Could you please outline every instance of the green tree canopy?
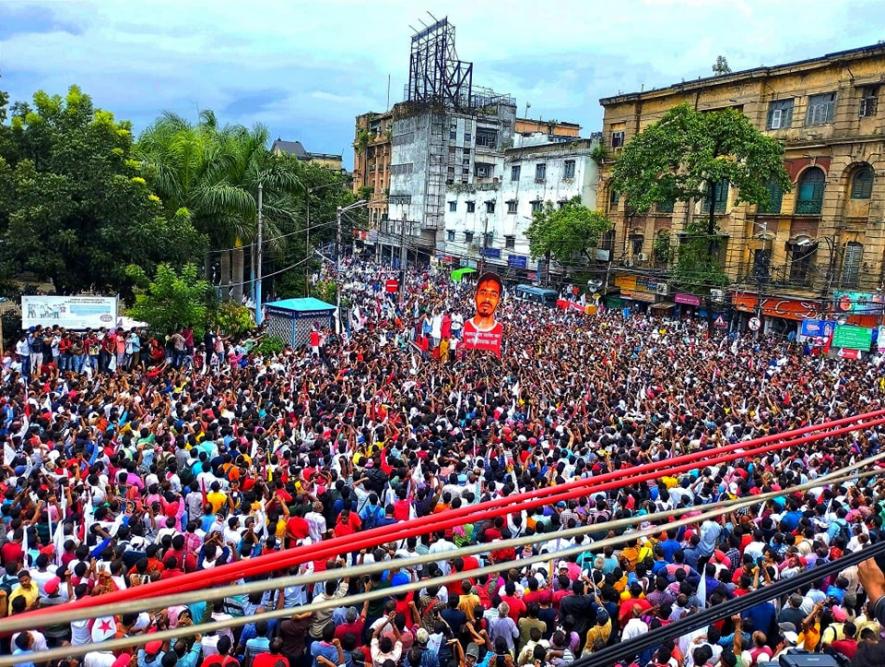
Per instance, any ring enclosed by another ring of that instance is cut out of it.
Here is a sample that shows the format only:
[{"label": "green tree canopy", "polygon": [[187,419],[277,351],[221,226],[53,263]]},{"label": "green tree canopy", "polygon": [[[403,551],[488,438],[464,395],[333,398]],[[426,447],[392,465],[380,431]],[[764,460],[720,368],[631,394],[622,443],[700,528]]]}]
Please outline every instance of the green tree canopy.
[{"label": "green tree canopy", "polygon": [[[353,202],[353,195],[346,190],[342,175],[331,170],[301,162],[289,155],[275,155],[267,148],[268,136],[267,129],[260,125],[250,129],[237,125],[220,126],[213,112],[204,110],[195,124],[173,114],[164,114],[140,136],[136,149],[148,181],[160,196],[168,211],[185,206],[191,213],[197,228],[208,236],[213,250],[208,261],[220,260],[220,286],[232,285],[231,294],[238,299],[244,285],[244,248],[257,238],[258,184],[263,188],[264,259],[266,267],[298,264],[308,255],[306,227],[309,207],[312,226],[335,219],[335,206]],[[312,246],[334,235],[334,224],[311,233]]]},{"label": "green tree canopy", "polygon": [[185,265],[179,272],[167,264],[160,264],[157,268],[153,279],[149,280],[141,267],[131,266],[126,270],[137,285],[134,306],[129,310],[129,314],[136,319],[147,322],[151,330],[158,334],[166,334],[181,327],[188,326],[192,327],[197,335],[203,335],[209,311],[207,304],[211,294],[211,287],[207,281],[199,277],[197,267],[192,264]]},{"label": "green tree canopy", "polygon": [[776,181],[785,192],[790,190],[790,182],[783,163],[783,147],[778,141],[757,130],[746,116],[734,109],[705,112],[699,112],[684,104],[669,110],[661,120],[649,126],[628,142],[615,162],[611,187],[625,196],[631,209],[640,213],[647,212],[655,204],[703,199],[719,183],[726,181],[736,188],[738,202],[761,205],[767,204],[769,199],[769,184]]},{"label": "green tree canopy", "polygon": [[52,280],[60,291],[75,292],[87,289],[116,291],[127,289],[126,266],[133,263],[151,272],[159,261],[181,264],[205,247],[205,240],[194,228],[187,210],[174,210],[168,215],[141,175],[138,162],[132,159],[132,136],[129,122],[115,120],[111,113],[93,107],[91,99],[73,85],[64,98],[39,91],[33,96],[33,104],[20,103],[13,106],[9,124],[3,123],[7,115],[6,96],[0,96],[0,220],[5,241],[1,251],[9,272],[31,271],[41,278]]},{"label": "green tree canopy", "polygon": [[575,197],[560,208],[556,208],[549,201],[542,210],[535,212],[531,223],[526,233],[530,243],[530,251],[533,257],[555,258],[559,263],[566,264],[581,259],[593,259],[592,250],[596,248],[602,235],[611,228],[611,223],[605,216],[582,205],[579,197]]}]

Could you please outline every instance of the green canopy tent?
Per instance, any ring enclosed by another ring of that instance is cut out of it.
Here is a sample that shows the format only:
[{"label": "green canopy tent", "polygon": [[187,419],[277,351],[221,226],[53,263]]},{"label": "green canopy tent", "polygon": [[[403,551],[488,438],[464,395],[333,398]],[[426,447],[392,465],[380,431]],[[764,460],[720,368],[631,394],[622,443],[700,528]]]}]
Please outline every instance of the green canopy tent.
[{"label": "green canopy tent", "polygon": [[476,268],[466,267],[453,270],[450,275],[453,282],[460,282],[465,275],[476,272]]}]

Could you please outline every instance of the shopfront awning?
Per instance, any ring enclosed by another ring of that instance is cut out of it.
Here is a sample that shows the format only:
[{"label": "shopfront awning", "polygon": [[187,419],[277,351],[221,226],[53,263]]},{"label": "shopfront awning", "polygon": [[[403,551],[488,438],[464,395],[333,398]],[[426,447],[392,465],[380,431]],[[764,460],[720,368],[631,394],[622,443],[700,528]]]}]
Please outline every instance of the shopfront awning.
[{"label": "shopfront awning", "polygon": [[666,311],[674,308],[675,304],[671,302],[663,302],[659,303],[651,304],[650,308],[652,309]]}]

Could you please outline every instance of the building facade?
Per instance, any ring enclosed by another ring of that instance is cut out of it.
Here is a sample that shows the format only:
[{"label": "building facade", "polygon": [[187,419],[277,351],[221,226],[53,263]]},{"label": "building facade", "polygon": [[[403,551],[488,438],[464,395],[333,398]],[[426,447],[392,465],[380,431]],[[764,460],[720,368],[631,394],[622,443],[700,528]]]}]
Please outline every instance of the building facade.
[{"label": "building facade", "polygon": [[376,242],[379,230],[383,221],[387,221],[390,177],[392,125],[393,112],[379,113],[370,112],[357,117],[355,127],[354,153],[353,191],[356,196],[368,202],[369,227],[365,241],[373,246]]},{"label": "building facade", "polygon": [[551,137],[551,141],[576,139],[580,138],[581,126],[576,123],[556,121],[556,120],[544,121],[540,119],[517,118],[514,127],[514,133],[522,135],[546,134]]},{"label": "building facade", "polygon": [[600,139],[553,140],[549,134],[515,135],[513,147],[505,149],[489,161],[491,168],[484,177],[475,176],[470,183],[450,183],[447,191],[444,240],[440,250],[444,259],[452,264],[456,261],[474,266],[481,264],[492,267],[515,279],[533,279],[537,277],[538,263],[531,259],[526,234],[534,213],[545,206],[561,206],[577,196],[586,207],[595,208],[598,168],[592,154]]},{"label": "building facade", "polygon": [[444,243],[445,215],[448,187],[457,183],[466,186],[489,179],[500,161],[503,149],[512,143],[516,106],[512,98],[486,91],[474,94],[474,108],[469,111],[404,102],[394,106],[391,141],[390,190],[388,201],[388,219],[381,229],[379,257],[389,258],[392,264],[398,265],[403,246],[419,263],[426,263]]},{"label": "building facade", "polygon": [[[885,242],[885,114],[879,108],[880,89],[885,80],[885,45],[880,44],[772,67],[764,67],[676,84],[665,88],[600,99],[604,108],[603,135],[609,158],[615,157],[628,141],[674,106],[686,102],[699,111],[738,108],[759,130],[783,142],[785,166],[792,182],[791,192],[771,191],[771,205],[763,208],[736,203],[734,190],[725,183],[714,192],[714,207],[722,240],[722,261],[731,283],[725,295],[700,285],[691,296],[719,311],[729,305],[743,320],[761,314],[769,327],[783,330],[797,320],[844,311],[850,320],[869,325],[882,316],[877,308],[855,305],[881,302]],[[624,276],[635,276],[667,293],[666,278],[679,236],[693,216],[702,215],[701,203],[676,202],[645,215],[629,214],[627,204],[610,186],[612,159],[604,163],[599,182],[600,201],[615,224],[614,265]]]},{"label": "building facade", "polygon": [[342,157],[341,155],[308,152],[300,141],[287,141],[279,138],[272,143],[271,150],[276,155],[284,153],[295,156],[299,161],[309,162],[340,172],[344,172]]}]

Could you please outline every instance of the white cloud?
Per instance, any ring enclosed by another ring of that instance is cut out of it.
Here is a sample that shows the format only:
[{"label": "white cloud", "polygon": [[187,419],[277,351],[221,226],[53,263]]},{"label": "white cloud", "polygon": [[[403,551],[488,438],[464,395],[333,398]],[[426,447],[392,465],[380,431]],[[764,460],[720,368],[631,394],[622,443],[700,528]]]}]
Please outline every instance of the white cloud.
[{"label": "white cloud", "polygon": [[[323,2],[260,0],[208,4],[168,0],[134,3],[103,0],[46,1],[0,5],[0,23],[6,22],[0,41],[0,84],[20,100],[40,87],[60,93],[71,83],[79,83],[100,105],[134,119],[139,128],[166,108],[189,114],[200,108],[216,108],[224,122],[266,122],[275,136],[308,131],[307,144],[348,145],[352,139],[354,114],[385,107],[390,73],[392,102],[400,99],[407,76],[410,28],[432,20],[420,6],[404,1],[327,0]],[[776,3],[759,0],[655,0],[611,2],[512,0],[506,3],[453,0],[429,6],[436,17],[448,16],[456,26],[459,57],[474,62],[474,82],[516,96],[521,111],[529,100],[534,115],[579,121],[591,132],[600,120],[599,97],[708,75],[717,54],[726,55],[733,70],[777,63],[876,42],[885,12],[877,2],[827,3],[806,0]],[[239,108],[233,118],[222,114],[226,107],[267,89],[288,91],[249,113]],[[31,9],[58,19],[44,30],[16,32],[16,26],[35,28],[22,18]]]}]

